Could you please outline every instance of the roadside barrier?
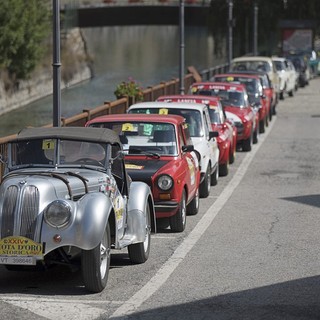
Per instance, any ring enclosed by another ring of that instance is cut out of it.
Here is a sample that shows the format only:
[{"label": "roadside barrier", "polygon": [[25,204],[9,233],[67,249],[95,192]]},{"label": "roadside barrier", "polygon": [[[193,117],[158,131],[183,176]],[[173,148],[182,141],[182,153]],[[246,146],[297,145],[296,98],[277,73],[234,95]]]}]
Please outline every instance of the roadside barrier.
[{"label": "roadside barrier", "polygon": [[[105,101],[103,105],[90,109],[86,109],[81,113],[68,118],[61,118],[61,126],[83,127],[87,121],[103,115],[125,113],[129,106],[135,103],[134,98],[128,97],[124,97],[113,101]],[[180,93],[180,79],[171,79],[173,80],[162,82],[154,86],[151,86],[143,90],[143,101],[155,101],[160,95],[172,95]],[[188,73],[184,78],[184,83],[185,93],[187,93],[192,83],[200,81],[207,81],[215,74],[227,71],[228,66],[227,64],[204,70],[200,73],[192,66],[187,67]],[[0,154],[2,155],[2,159],[6,159],[7,155],[7,143],[18,135],[15,134],[10,136],[0,137]],[[0,162],[0,181],[3,175],[4,165]],[[45,127],[52,127],[52,123],[44,126]]]}]

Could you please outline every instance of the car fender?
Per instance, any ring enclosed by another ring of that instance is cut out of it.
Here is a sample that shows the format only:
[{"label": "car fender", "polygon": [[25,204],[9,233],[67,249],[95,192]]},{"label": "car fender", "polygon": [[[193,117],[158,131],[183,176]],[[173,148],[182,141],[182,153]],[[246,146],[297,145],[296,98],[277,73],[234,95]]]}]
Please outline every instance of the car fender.
[{"label": "car fender", "polygon": [[[73,210],[71,221],[68,225],[59,229],[51,227],[51,226],[44,222],[42,226],[41,240],[45,245],[45,254],[59,247],[66,246],[73,246],[81,248],[79,249],[90,250],[97,246],[100,242],[111,212],[113,207],[112,204],[111,199],[104,194],[98,192],[96,193],[89,193],[82,197],[79,201],[71,203]],[[55,239],[59,238],[60,242]]]},{"label": "car fender", "polygon": [[126,235],[125,237],[130,239],[133,243],[137,243],[145,241],[146,229],[146,206],[149,205],[150,206],[151,230],[156,232],[156,222],[154,206],[152,193],[150,188],[146,183],[137,181],[132,181],[130,187],[130,191],[129,195],[128,204],[127,226]]}]

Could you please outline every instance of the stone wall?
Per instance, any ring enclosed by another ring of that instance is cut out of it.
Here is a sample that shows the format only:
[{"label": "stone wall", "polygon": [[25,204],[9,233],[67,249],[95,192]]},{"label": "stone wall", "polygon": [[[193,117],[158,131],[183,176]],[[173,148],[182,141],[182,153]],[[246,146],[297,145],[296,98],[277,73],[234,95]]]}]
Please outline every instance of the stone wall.
[{"label": "stone wall", "polygon": [[[53,90],[53,79],[52,56],[51,57],[51,63],[44,63],[35,70],[31,76],[30,80],[20,81],[14,88],[8,89],[5,88],[6,85],[2,78],[0,82],[0,115],[26,105],[36,100],[52,94]],[[89,54],[88,56],[84,39],[79,28],[74,28],[61,36],[61,81],[60,83],[61,89],[89,79],[92,77],[92,73]],[[48,57],[45,58],[49,61]]]}]

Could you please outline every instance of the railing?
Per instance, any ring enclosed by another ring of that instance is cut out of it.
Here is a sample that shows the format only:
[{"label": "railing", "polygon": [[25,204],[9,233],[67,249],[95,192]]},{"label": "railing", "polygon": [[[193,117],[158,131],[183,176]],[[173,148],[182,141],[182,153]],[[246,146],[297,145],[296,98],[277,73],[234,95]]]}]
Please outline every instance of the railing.
[{"label": "railing", "polygon": [[[135,103],[134,99],[130,99],[125,97],[111,102],[107,101],[101,106],[96,107],[92,109],[86,109],[81,113],[71,117],[61,119],[61,126],[70,126],[74,127],[78,126],[83,127],[88,120],[104,115],[113,114],[126,113],[128,107],[134,103]],[[173,79],[166,82],[162,82],[159,84],[148,88],[143,91],[143,101],[155,101],[160,95],[166,95],[179,94],[180,84],[179,79]],[[184,84],[185,92],[187,92],[192,83],[203,80],[203,81],[207,81],[215,74],[227,71],[228,65],[223,65],[211,68],[198,73],[194,67],[188,67],[189,72],[184,78]],[[7,143],[18,135],[12,135],[0,138],[0,153],[5,160],[7,153]],[[0,162],[0,181],[3,174],[4,166]],[[52,124],[48,124],[43,127],[52,127]]]},{"label": "railing", "polygon": [[[65,8],[67,6],[75,8],[86,7],[95,7],[111,5],[121,6],[140,5],[180,5],[180,0],[70,0],[60,0],[60,4],[61,8]],[[193,5],[210,6],[211,0],[184,0],[184,5]]]}]

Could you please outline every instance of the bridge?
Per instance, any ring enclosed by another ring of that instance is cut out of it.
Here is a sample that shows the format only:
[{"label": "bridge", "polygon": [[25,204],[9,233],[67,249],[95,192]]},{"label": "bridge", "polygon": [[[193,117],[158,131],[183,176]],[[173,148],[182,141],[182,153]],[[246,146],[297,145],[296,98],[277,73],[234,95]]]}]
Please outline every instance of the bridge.
[{"label": "bridge", "polygon": [[[64,22],[69,25],[81,27],[81,28],[92,27],[134,25],[179,25],[179,15],[181,4],[180,0],[89,0],[76,0],[70,1],[64,0],[60,2],[61,6],[61,13],[65,18]],[[184,11],[184,23],[188,26],[206,26],[210,16],[210,0],[183,0]]]}]

